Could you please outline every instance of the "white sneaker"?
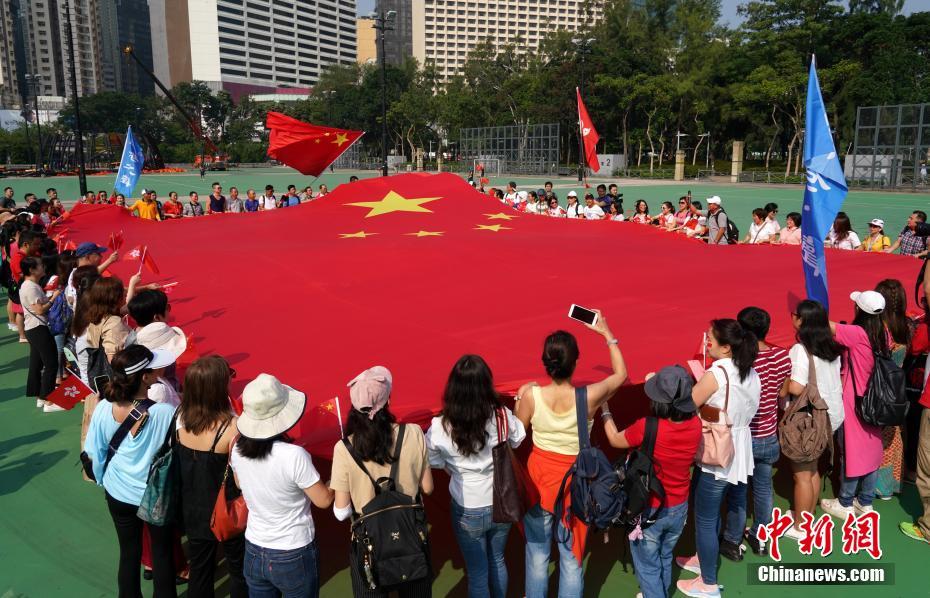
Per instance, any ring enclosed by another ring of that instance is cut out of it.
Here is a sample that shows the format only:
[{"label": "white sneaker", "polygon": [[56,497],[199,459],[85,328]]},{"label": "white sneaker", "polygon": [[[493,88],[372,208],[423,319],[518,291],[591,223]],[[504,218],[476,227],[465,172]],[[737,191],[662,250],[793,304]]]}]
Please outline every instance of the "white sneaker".
[{"label": "white sneaker", "polygon": [[46,406],[47,402],[47,401],[41,399],[37,399],[36,403],[36,407],[38,408],[42,408]]},{"label": "white sneaker", "polygon": [[871,505],[861,505],[858,500],[858,498],[854,498],[852,507],[854,511],[857,516],[866,513],[874,511],[873,506]]},{"label": "white sneaker", "polygon": [[853,506],[845,507],[841,505],[838,499],[834,498],[832,499],[822,499],[820,505],[822,510],[832,516],[840,520],[845,521],[848,515],[854,513]]},{"label": "white sneaker", "polygon": [[46,405],[42,408],[45,413],[64,411],[66,410],[62,407],[53,403],[46,401]]},{"label": "white sneaker", "polygon": [[784,534],[784,536],[798,541],[802,540],[805,536],[803,532],[796,527],[797,526],[792,525]]},{"label": "white sneaker", "polygon": [[10,323],[8,322],[7,326],[10,331],[14,331],[14,332],[18,331],[18,330],[17,326],[13,323]]}]

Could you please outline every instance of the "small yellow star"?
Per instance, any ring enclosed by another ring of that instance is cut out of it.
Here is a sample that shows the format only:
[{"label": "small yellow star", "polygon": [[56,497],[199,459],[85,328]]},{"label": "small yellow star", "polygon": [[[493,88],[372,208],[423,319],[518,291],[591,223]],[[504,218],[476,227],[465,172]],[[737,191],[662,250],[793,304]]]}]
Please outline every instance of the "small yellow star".
[{"label": "small yellow star", "polygon": [[404,235],[409,236],[423,237],[432,236],[442,236],[445,231],[427,231],[421,230],[415,233],[407,233]]},{"label": "small yellow star", "polygon": [[514,215],[510,215],[503,213],[499,213],[495,214],[484,214],[488,219],[493,220],[510,220],[518,217]]},{"label": "small yellow star", "polygon": [[396,212],[409,212],[432,213],[432,210],[422,207],[422,204],[440,199],[441,197],[420,198],[408,199],[391,190],[382,200],[373,202],[360,202],[344,204],[344,205],[370,208],[370,211],[366,214],[365,218]]},{"label": "small yellow star", "polygon": [[501,230],[511,230],[511,228],[503,226],[499,224],[491,225],[484,225],[478,224],[474,230],[487,230],[495,232],[499,232]]},{"label": "small yellow star", "polygon": [[348,135],[342,133],[338,133],[333,141],[339,148],[343,144],[348,142]]},{"label": "small yellow star", "polygon": [[367,233],[364,231],[360,231],[355,233],[344,233],[340,234],[340,238],[346,239],[347,238],[365,238],[371,236],[379,234],[377,233]]},{"label": "small yellow star", "polygon": [[320,143],[320,139],[318,137],[316,140],[315,138],[315,143],[319,144]]}]

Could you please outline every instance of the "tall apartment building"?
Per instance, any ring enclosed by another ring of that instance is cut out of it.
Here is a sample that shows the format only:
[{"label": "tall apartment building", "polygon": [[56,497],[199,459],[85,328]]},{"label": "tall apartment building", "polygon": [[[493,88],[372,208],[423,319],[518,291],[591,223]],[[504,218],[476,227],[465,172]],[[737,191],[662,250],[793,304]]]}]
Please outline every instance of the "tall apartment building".
[{"label": "tall apartment building", "polygon": [[[409,57],[413,55],[413,0],[377,0],[377,11],[384,15],[391,11],[395,11],[395,16],[390,29],[385,31],[385,45],[386,63],[392,65],[401,65]],[[377,49],[379,61],[381,49],[379,44]]]},{"label": "tall apartment building", "polygon": [[128,44],[132,45],[136,56],[149,68],[153,67],[149,8],[147,0],[94,0],[96,4],[96,49],[99,65],[100,86],[102,90],[117,91],[146,95],[154,92],[154,84],[148,76],[140,70],[134,61],[127,60],[122,50]]},{"label": "tall apartment building", "polygon": [[524,50],[535,50],[548,33],[558,30],[575,31],[585,29],[602,16],[602,2],[585,0],[411,0],[413,9],[412,38],[413,54],[421,64],[431,60],[445,79],[461,72],[468,54],[476,45],[489,39],[498,47],[521,39],[518,46]]},{"label": "tall apartment building", "polygon": [[[38,91],[38,95],[53,96],[71,96],[70,61],[68,50],[64,0],[19,0],[12,5],[17,12],[13,17],[13,42],[16,73],[21,94],[32,94]],[[96,0],[69,0],[68,7],[70,12],[76,69],[77,92],[82,95],[96,93],[100,88],[99,62],[96,44],[97,28]],[[26,73],[40,76],[41,84],[37,90],[26,84]]]},{"label": "tall apartment building", "polygon": [[359,64],[374,63],[377,61],[377,51],[376,47],[377,41],[377,32],[373,27],[374,23],[373,19],[366,17],[359,17],[356,22],[357,61]]},{"label": "tall apartment building", "polygon": [[167,85],[194,80],[206,81],[217,89],[227,86],[245,85],[272,88],[283,86],[308,86],[314,84],[329,65],[354,63],[356,59],[356,19],[355,0],[148,0],[152,23],[153,57],[156,75]]},{"label": "tall apartment building", "polygon": [[14,31],[14,11],[18,11],[18,1],[14,6],[14,2],[4,0],[0,0],[0,108],[19,108],[21,104],[21,97],[17,74],[16,51]]}]

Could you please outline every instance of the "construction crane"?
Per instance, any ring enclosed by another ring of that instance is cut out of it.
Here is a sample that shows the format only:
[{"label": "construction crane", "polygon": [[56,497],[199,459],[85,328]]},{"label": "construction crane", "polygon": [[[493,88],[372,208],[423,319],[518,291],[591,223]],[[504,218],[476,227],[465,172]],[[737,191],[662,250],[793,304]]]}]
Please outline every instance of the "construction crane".
[{"label": "construction crane", "polygon": [[214,142],[204,132],[199,122],[188,113],[166,87],[146,65],[136,55],[132,44],[126,44],[123,48],[123,53],[134,60],[141,70],[147,74],[170,102],[174,105],[184,118],[194,135],[202,141],[202,150],[196,164],[203,165],[205,161],[205,149],[210,151],[211,159],[211,169],[225,170],[228,160],[225,154],[221,153]]}]

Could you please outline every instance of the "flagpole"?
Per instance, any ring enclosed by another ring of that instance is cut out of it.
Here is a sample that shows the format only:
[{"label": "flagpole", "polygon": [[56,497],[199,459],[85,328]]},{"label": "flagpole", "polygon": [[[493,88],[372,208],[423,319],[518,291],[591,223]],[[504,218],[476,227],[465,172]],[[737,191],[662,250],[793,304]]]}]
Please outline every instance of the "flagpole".
[{"label": "flagpole", "polygon": [[585,155],[583,133],[583,126],[581,114],[581,100],[580,89],[576,86],[577,109],[578,115],[579,137],[579,160],[578,181],[582,182],[585,177],[584,164],[586,159]]},{"label": "flagpole", "polygon": [[141,274],[143,267],[144,263],[144,259],[146,255],[147,250],[147,246],[143,246],[143,251],[140,258],[140,265],[137,274]]},{"label": "flagpole", "polygon": [[343,427],[339,397],[337,395],[334,399],[337,415],[337,419],[340,430],[340,437],[345,439],[345,435]]}]

